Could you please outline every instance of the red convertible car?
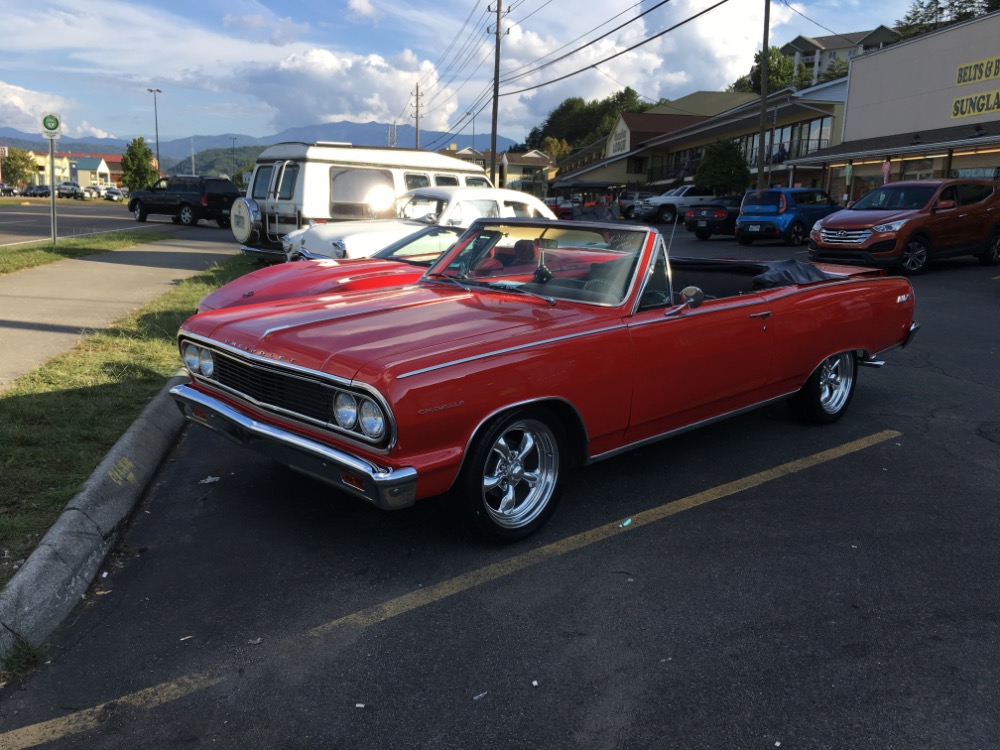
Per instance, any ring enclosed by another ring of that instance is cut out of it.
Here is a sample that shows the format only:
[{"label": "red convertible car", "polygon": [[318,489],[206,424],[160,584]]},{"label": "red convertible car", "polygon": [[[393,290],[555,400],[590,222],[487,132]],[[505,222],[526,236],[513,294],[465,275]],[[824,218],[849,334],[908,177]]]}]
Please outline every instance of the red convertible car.
[{"label": "red convertible car", "polygon": [[216,310],[192,316],[179,331],[179,348],[191,379],[171,391],[187,418],[384,509],[406,508],[421,498],[447,493],[474,528],[495,541],[514,541],[535,532],[553,513],[565,471],[778,399],[789,399],[796,415],[823,424],[841,418],[854,394],[859,364],[879,366],[881,353],[907,344],[916,331],[911,283],[878,270],[797,263],[670,259],[662,235],[649,227],[536,220],[480,219],[415,282],[399,286]]}]

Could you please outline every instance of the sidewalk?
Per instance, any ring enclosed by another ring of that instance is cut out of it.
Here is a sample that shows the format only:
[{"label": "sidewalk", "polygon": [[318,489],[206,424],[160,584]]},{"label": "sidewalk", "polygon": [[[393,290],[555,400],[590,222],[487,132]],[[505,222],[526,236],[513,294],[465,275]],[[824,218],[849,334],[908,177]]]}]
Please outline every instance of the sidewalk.
[{"label": "sidewalk", "polygon": [[[72,348],[85,336],[103,328],[168,290],[172,286],[240,252],[229,231],[212,227],[180,228],[171,239],[80,259],[66,260],[0,277],[0,394],[18,377]],[[115,445],[0,595],[0,658],[11,654],[18,636],[34,646],[41,645],[80,600],[183,425],[183,418],[164,389]]]}]

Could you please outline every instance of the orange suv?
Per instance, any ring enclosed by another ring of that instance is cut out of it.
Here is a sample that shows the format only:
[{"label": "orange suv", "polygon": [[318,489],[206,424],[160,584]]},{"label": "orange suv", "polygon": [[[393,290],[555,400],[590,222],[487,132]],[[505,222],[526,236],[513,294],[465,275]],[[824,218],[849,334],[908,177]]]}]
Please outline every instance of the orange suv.
[{"label": "orange suv", "polygon": [[829,215],[815,223],[810,233],[809,258],[814,261],[859,264],[882,267],[899,267],[904,274],[910,275],[924,272],[933,259],[973,254],[985,265],[1000,265],[1000,189],[990,180],[957,179],[931,180],[893,182],[876,188],[848,207]]}]

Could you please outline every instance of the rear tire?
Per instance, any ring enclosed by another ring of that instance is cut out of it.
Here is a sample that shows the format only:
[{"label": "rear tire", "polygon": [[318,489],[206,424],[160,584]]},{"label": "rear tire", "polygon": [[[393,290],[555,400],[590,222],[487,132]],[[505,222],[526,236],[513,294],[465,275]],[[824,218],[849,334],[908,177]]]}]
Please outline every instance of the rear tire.
[{"label": "rear tire", "polygon": [[182,204],[178,216],[180,223],[185,226],[195,226],[199,221],[192,206],[188,204]]},{"label": "rear tire", "polygon": [[566,440],[560,424],[552,413],[543,409],[519,409],[501,416],[476,439],[453,489],[453,499],[460,513],[475,532],[493,542],[509,543],[528,537],[544,525],[554,511],[559,497],[561,471]]},{"label": "rear tire", "polygon": [[987,266],[993,266],[1000,265],[1000,229],[994,229],[990,235],[986,243],[984,252],[978,256],[980,263]]},{"label": "rear tire", "polygon": [[785,238],[785,244],[788,246],[798,246],[804,243],[806,234],[805,231],[805,227],[799,222],[795,222],[789,229]]},{"label": "rear tire", "polygon": [[829,424],[838,420],[848,408],[853,396],[857,379],[857,360],[854,352],[843,352],[827,358],[812,374],[798,393],[789,398],[789,404],[796,416],[801,420],[818,424]]}]

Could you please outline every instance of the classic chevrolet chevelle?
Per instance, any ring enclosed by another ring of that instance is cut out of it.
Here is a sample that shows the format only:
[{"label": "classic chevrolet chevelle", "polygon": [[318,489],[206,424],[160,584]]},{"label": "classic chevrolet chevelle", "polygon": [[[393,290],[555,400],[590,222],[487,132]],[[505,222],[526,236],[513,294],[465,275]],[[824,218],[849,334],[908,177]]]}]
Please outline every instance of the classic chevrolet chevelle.
[{"label": "classic chevrolet chevelle", "polygon": [[191,380],[171,391],[186,416],[270,457],[386,509],[403,508],[422,498],[447,493],[476,530],[499,542],[523,538],[544,524],[553,511],[566,470],[786,397],[800,418],[823,423],[839,419],[852,400],[859,364],[879,365],[882,352],[907,344],[917,329],[911,284],[877,270],[808,264],[670,259],[662,235],[648,227],[533,220],[479,220],[414,283],[225,308],[193,315],[179,331],[179,347]]}]

